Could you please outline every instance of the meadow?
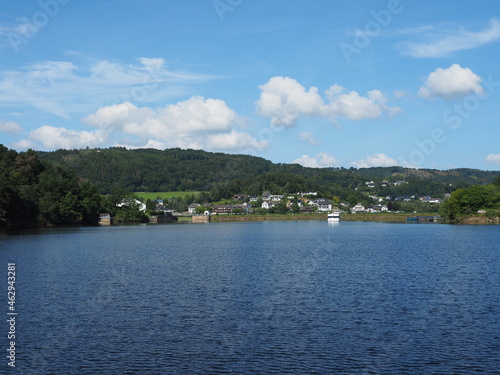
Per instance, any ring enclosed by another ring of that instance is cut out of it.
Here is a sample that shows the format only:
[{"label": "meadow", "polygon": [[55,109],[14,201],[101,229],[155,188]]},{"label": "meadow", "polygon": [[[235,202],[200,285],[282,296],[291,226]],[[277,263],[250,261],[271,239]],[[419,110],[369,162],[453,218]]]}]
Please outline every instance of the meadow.
[{"label": "meadow", "polygon": [[199,193],[199,191],[169,191],[167,192],[135,192],[134,194],[145,201],[149,199],[151,200],[155,200],[159,197],[164,200],[170,199],[176,197],[181,197],[183,198],[188,195],[195,195]]}]

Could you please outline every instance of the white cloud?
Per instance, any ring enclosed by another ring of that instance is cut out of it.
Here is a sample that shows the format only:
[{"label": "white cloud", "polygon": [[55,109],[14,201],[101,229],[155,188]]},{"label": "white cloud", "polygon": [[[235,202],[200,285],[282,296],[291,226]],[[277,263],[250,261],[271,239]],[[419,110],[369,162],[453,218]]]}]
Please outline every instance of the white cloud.
[{"label": "white cloud", "polygon": [[404,90],[395,90],[394,92],[394,96],[398,99],[399,99],[409,96],[409,93]]},{"label": "white cloud", "polygon": [[397,107],[388,107],[386,104],[386,99],[382,92],[378,90],[369,91],[367,97],[360,96],[356,91],[351,91],[348,93],[344,93],[346,89],[339,85],[333,85],[326,92],[329,102],[326,110],[333,122],[336,117],[343,117],[352,120],[359,120],[367,118],[374,119],[380,117],[383,112],[387,112],[391,116],[396,114],[401,110]]},{"label": "white cloud", "polygon": [[500,154],[489,154],[485,159],[485,161],[491,163],[495,164],[499,164],[500,166]]},{"label": "white cloud", "polygon": [[[119,130],[129,127],[134,127],[134,124],[141,123],[146,119],[156,116],[156,112],[150,108],[139,108],[128,102],[100,108],[93,114],[89,115],[82,121],[88,125],[104,129]],[[137,132],[141,135],[141,129]]]},{"label": "white cloud", "polygon": [[317,116],[321,113],[324,105],[323,100],[320,96],[316,87],[312,87],[308,90],[294,79],[287,77],[281,77],[277,76],[270,79],[266,84],[259,86],[261,90],[261,95],[257,105],[257,110],[259,114],[271,118],[271,123],[276,126],[282,125],[287,126],[294,126],[298,116],[303,115]]},{"label": "white cloud", "polygon": [[100,108],[97,112],[86,117],[83,121],[88,125],[109,131],[118,131],[141,138],[149,139],[148,144],[159,144],[163,146],[227,151],[232,150],[261,149],[267,146],[267,142],[257,140],[248,134],[238,131],[234,128],[241,124],[242,120],[223,100],[213,99],[206,99],[195,95],[188,100],[156,109],[146,107],[140,108],[130,103],[124,103],[117,105]]},{"label": "white cloud", "polygon": [[122,143],[118,143],[114,145],[117,147],[125,147],[128,149],[137,149],[150,148],[162,150],[168,148],[168,144],[166,143],[154,140],[149,140],[146,142],[139,146],[135,144]]},{"label": "white cloud", "polygon": [[[486,44],[500,40],[500,23],[494,18],[489,21],[489,26],[483,30],[475,32],[468,31],[462,27],[457,29],[449,30],[441,30],[439,34],[433,35],[427,35],[431,40],[427,42],[422,42],[418,43],[412,42],[408,42],[401,45],[404,53],[410,56],[420,58],[426,58],[445,57],[456,51],[471,49],[480,47]],[[427,30],[433,30],[432,27]],[[442,35],[444,32],[445,36]]]},{"label": "white cloud", "polygon": [[418,91],[419,96],[424,98],[441,97],[448,100],[469,95],[473,93],[481,95],[485,92],[481,84],[481,78],[477,75],[469,68],[463,68],[458,64],[452,64],[448,69],[438,68],[429,74],[425,81],[423,86]]},{"label": "white cloud", "polygon": [[382,167],[386,167],[397,166],[401,164],[394,159],[389,157],[383,153],[373,154],[375,155],[368,156],[364,159],[352,163],[350,164],[357,168]]},{"label": "white cloud", "polygon": [[33,142],[29,140],[25,139],[23,139],[18,142],[14,143],[13,147],[18,150],[37,149],[37,145]]},{"label": "white cloud", "polygon": [[319,145],[320,143],[321,142],[317,141],[313,134],[310,132],[301,132],[298,136],[300,140],[305,141],[311,144],[312,145]]},{"label": "white cloud", "polygon": [[212,134],[208,136],[204,144],[203,148],[214,150],[232,151],[236,150],[253,149],[261,149],[267,146],[267,142],[258,141],[252,137],[248,134],[235,131],[236,130],[232,130],[227,133]]},{"label": "white cloud", "polygon": [[87,113],[101,106],[128,101],[138,103],[149,103],[164,102],[180,95],[185,95],[189,90],[187,85],[205,81],[212,78],[207,76],[170,70],[162,58],[138,58],[136,64],[125,64],[121,62],[99,61],[89,66],[79,66],[69,61],[50,61],[21,67],[15,70],[0,71],[0,107],[20,107],[29,106],[58,116],[67,119]]},{"label": "white cloud", "polygon": [[336,158],[326,153],[320,153],[315,157],[311,157],[307,155],[303,155],[299,158],[295,159],[292,163],[299,164],[305,167],[316,168],[324,168],[338,166],[339,163]]},{"label": "white cloud", "polygon": [[378,90],[368,91],[366,98],[355,91],[346,92],[345,88],[336,84],[325,91],[326,101],[319,95],[317,87],[312,87],[307,90],[294,79],[287,77],[272,77],[266,84],[259,86],[261,90],[260,98],[256,104],[258,113],[270,118],[273,126],[294,126],[299,116],[307,116],[324,117],[335,123],[337,118],[345,118],[351,120],[357,120],[369,118],[373,119],[381,116],[384,111],[391,116],[399,112],[400,108],[387,106],[385,96]]},{"label": "white cloud", "polygon": [[236,130],[244,122],[223,100],[213,99],[206,99],[197,95],[187,100],[155,109],[147,107],[139,107],[127,102],[115,105],[103,107],[82,119],[84,124],[98,129],[91,131],[79,131],[45,125],[29,132],[28,138],[17,143],[18,148],[33,148],[39,146],[45,149],[92,147],[102,146],[112,138],[116,140],[114,145],[135,148],[157,148],[162,149],[173,147],[201,149],[219,151],[241,151],[251,149],[256,150],[268,147],[268,142],[257,140],[249,134]]},{"label": "white cloud", "polygon": [[103,145],[107,137],[105,133],[99,130],[93,132],[69,130],[63,127],[58,128],[51,126],[45,125],[30,132],[29,136],[30,140],[29,141],[23,140],[17,144],[20,145],[31,145],[38,144],[42,145],[44,149],[50,150],[62,148],[64,149],[83,148],[87,146],[96,147]]},{"label": "white cloud", "polygon": [[22,133],[23,131],[22,127],[20,125],[13,121],[0,119],[0,132],[10,133],[11,134],[15,134]]}]

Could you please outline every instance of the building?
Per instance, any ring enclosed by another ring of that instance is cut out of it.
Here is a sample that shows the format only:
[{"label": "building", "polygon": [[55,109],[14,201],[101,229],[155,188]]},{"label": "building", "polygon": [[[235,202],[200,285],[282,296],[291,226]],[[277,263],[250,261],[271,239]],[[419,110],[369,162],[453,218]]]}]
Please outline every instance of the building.
[{"label": "building", "polygon": [[188,213],[192,214],[196,214],[196,209],[201,206],[201,205],[197,203],[194,203],[188,206]]},{"label": "building", "polygon": [[366,210],[369,212],[372,213],[386,212],[388,211],[388,207],[386,205],[378,204],[376,205],[374,205]]},{"label": "building", "polygon": [[366,212],[366,208],[360,203],[357,204],[351,208],[351,212],[354,213],[364,213]]},{"label": "building", "polygon": [[268,209],[275,207],[275,206],[281,202],[277,201],[273,201],[267,200],[262,203],[261,208]]},{"label": "building", "polygon": [[233,200],[238,201],[246,201],[248,197],[248,195],[242,194],[238,194],[233,196]]},{"label": "building", "polygon": [[328,212],[332,210],[332,203],[330,200],[323,198],[319,198],[321,199],[316,199],[309,202],[310,205],[317,207],[317,210],[320,212]]},{"label": "building", "polygon": [[120,207],[126,206],[137,205],[140,211],[145,212],[146,210],[146,204],[145,204],[140,201],[136,199],[126,198],[128,199],[123,199],[119,204],[118,202],[117,207],[122,208]]},{"label": "building", "polygon": [[314,208],[309,206],[305,206],[300,208],[300,213],[314,213]]},{"label": "building", "polygon": [[212,214],[231,214],[236,212],[241,211],[244,213],[248,213],[251,207],[250,205],[244,204],[238,205],[240,204],[236,205],[216,205],[212,206],[213,210]]},{"label": "building", "polygon": [[442,203],[442,200],[437,198],[432,198],[427,202],[430,203],[438,203],[438,204]]},{"label": "building", "polygon": [[100,215],[99,224],[102,225],[110,225],[112,222],[112,218],[110,214],[111,213],[101,213]]},{"label": "building", "polygon": [[317,196],[317,192],[299,192],[298,194],[303,197],[306,196]]}]

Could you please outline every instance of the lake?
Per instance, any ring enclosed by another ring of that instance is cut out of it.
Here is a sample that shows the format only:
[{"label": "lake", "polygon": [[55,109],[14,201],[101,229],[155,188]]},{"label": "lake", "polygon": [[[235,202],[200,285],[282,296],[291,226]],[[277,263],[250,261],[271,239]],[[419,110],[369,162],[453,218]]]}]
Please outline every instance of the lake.
[{"label": "lake", "polygon": [[0,361],[0,373],[33,374],[474,374],[500,374],[500,227],[429,224],[399,224],[352,222],[290,221],[206,224],[183,224],[39,229],[12,235],[0,234],[2,301],[4,315],[0,345],[4,354],[8,352],[7,295],[7,262],[16,263],[16,372],[10,371],[5,354]]}]

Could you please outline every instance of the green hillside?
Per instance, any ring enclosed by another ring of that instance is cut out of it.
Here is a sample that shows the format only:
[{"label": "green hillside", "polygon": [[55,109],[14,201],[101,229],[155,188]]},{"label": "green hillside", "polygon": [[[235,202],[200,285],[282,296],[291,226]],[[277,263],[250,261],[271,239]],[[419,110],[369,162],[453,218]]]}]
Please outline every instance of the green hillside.
[{"label": "green hillside", "polygon": [[[275,164],[268,160],[258,157],[246,155],[235,155],[197,150],[168,149],[164,150],[148,149],[127,150],[123,148],[63,150],[37,153],[40,158],[75,170],[79,177],[96,185],[101,193],[105,194],[117,189],[124,189],[135,192],[184,191],[202,191],[219,190],[222,196],[239,193],[260,194],[264,190],[293,192],[315,190],[325,190],[337,195],[356,194],[359,192],[368,192],[380,195],[425,195],[442,196],[458,188],[491,183],[500,172],[469,169],[456,169],[445,171],[396,167],[351,169],[339,168],[308,168],[295,164]],[[367,179],[376,184],[371,190],[366,188]],[[391,183],[401,180],[409,183],[396,187]],[[384,179],[390,182],[388,186],[381,185]]]}]

